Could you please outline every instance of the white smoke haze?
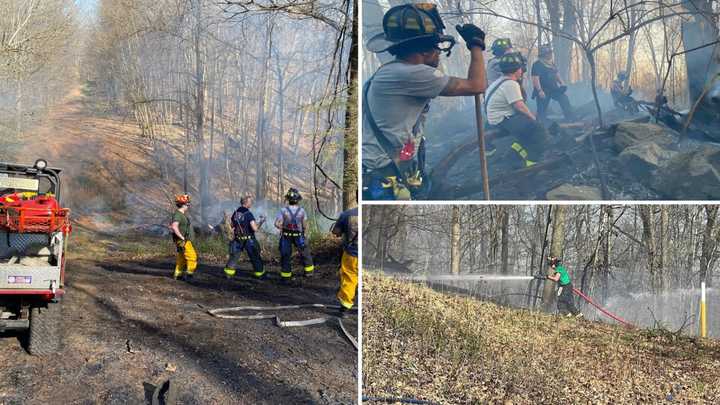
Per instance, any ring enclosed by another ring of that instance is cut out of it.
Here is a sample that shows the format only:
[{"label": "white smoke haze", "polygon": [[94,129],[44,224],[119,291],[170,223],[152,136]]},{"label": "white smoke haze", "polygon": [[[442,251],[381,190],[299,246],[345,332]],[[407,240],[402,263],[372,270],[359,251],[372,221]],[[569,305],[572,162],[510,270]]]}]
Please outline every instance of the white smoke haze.
[{"label": "white smoke haze", "polygon": [[[542,299],[544,281],[536,281],[532,276],[545,274],[547,267],[540,268],[553,245],[553,233],[557,210],[563,209],[563,222],[561,259],[574,285],[605,309],[641,328],[663,328],[689,335],[699,335],[699,309],[703,238],[708,214],[704,206],[554,206],[546,236],[548,206],[498,205],[459,205],[457,210],[460,225],[459,238],[460,265],[458,275],[451,274],[453,206],[441,205],[387,206],[370,205],[363,210],[363,264],[366,269],[381,270],[390,275],[413,282],[422,282],[442,291],[472,296],[517,308],[539,309]],[[707,278],[707,324],[709,337],[720,337],[720,294],[717,289],[718,252],[712,251]],[[653,289],[644,242],[642,217],[652,215],[652,239],[665,250],[664,267],[653,270],[662,274],[663,287]],[[576,301],[587,319],[604,322],[617,323],[577,296]],[[602,237],[607,231],[608,212],[614,224],[608,247],[608,272],[605,276]],[[503,267],[503,245],[507,251],[507,265]],[[717,224],[712,224],[711,235],[717,235]],[[508,215],[506,229],[502,218]],[[505,245],[502,233],[507,232]]]}]

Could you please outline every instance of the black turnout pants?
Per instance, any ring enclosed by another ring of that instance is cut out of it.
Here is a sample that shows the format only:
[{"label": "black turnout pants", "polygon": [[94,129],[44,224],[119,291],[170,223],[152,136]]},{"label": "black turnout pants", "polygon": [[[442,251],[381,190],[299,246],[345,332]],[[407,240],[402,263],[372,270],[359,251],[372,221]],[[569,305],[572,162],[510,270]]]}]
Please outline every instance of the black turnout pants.
[{"label": "black turnout pants", "polygon": [[566,94],[561,92],[551,93],[545,92],[546,98],[541,98],[536,95],[537,113],[538,121],[545,122],[547,118],[547,109],[551,100],[554,100],[558,102],[563,112],[563,114],[566,120],[574,120],[575,118],[568,98]]},{"label": "black turnout pants", "polygon": [[565,315],[570,314],[575,315],[579,313],[579,311],[576,307],[574,303],[573,288],[572,284],[567,284],[567,285],[559,287],[559,291],[557,303],[558,311],[561,315]]},{"label": "black turnout pants", "polygon": [[536,120],[534,121],[524,114],[517,113],[506,118],[497,126],[511,135],[510,136],[522,145],[528,152],[528,159],[535,161],[540,161],[545,151],[547,140],[547,131],[543,125]]},{"label": "black turnout pants", "polygon": [[263,264],[260,253],[260,245],[254,237],[242,237],[231,240],[229,247],[229,258],[225,268],[235,269],[238,261],[244,250],[252,263],[255,277],[259,277],[264,273]]}]

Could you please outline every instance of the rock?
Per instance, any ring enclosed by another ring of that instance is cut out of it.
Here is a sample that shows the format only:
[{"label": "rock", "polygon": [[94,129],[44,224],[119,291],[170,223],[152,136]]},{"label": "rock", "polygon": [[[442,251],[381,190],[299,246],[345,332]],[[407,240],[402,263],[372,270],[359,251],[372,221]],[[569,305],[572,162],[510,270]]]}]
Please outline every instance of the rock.
[{"label": "rock", "polygon": [[646,123],[620,122],[615,127],[615,135],[614,139],[617,150],[622,151],[629,146],[640,143],[651,142],[661,146],[668,146],[674,143],[679,135],[676,132],[668,128],[656,124]]},{"label": "rock", "polygon": [[557,200],[580,201],[591,201],[602,200],[601,192],[598,188],[587,186],[578,186],[567,184],[563,184],[550,191],[545,195],[548,200]]},{"label": "rock", "polygon": [[649,183],[652,179],[654,171],[664,165],[678,153],[665,149],[653,142],[645,142],[629,146],[622,151],[619,156],[619,160],[628,171],[642,181]]},{"label": "rock", "polygon": [[656,171],[652,184],[654,189],[665,196],[672,199],[695,200],[715,200],[720,199],[720,146],[712,145],[706,145],[701,149],[688,152],[679,153],[669,160],[665,166]]}]

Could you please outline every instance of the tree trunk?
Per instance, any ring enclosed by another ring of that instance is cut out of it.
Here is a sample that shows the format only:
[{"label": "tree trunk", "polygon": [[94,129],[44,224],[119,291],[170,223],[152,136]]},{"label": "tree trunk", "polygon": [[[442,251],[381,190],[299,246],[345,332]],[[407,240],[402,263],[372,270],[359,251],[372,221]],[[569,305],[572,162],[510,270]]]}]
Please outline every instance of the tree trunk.
[{"label": "tree trunk", "polygon": [[460,207],[457,205],[452,205],[451,232],[451,273],[456,275],[460,273],[460,263],[461,259],[460,254],[460,211]]},{"label": "tree trunk", "polygon": [[653,206],[646,205],[639,206],[640,215],[643,226],[643,241],[646,253],[648,273],[650,277],[650,281],[651,291],[656,294],[659,294],[662,288],[660,282],[657,272],[657,253],[655,237]]},{"label": "tree trunk", "polygon": [[610,242],[610,238],[612,234],[613,214],[613,208],[609,205],[601,207],[605,215],[605,220],[604,224],[605,226],[602,244],[601,248],[602,252],[602,269],[600,278],[601,282],[601,295],[603,303],[607,302],[609,291],[609,270]]},{"label": "tree trunk", "polygon": [[499,220],[501,229],[501,274],[508,274],[508,261],[509,249],[508,245],[509,241],[509,206],[503,205],[498,207],[500,211],[501,216]]},{"label": "tree trunk", "polygon": [[[719,35],[718,28],[709,22],[707,16],[713,13],[712,0],[692,0],[683,4],[689,11],[696,11],[705,15],[696,14],[684,19],[681,26],[684,49],[689,50],[717,40]],[[712,56],[719,46],[710,46],[697,50],[685,54],[686,72],[688,80],[689,100],[691,105],[700,97],[703,92],[705,85],[709,82],[710,76],[718,71],[718,60]]]},{"label": "tree trunk", "polygon": [[201,204],[200,211],[202,224],[207,224],[209,212],[208,209],[210,193],[208,181],[209,163],[206,156],[204,137],[205,103],[205,66],[201,48],[202,46],[202,0],[197,0],[195,4],[195,18],[194,41],[195,65],[195,137],[197,145],[197,156],[200,166],[200,178],[199,189]]},{"label": "tree trunk", "polygon": [[603,122],[602,111],[599,100],[597,92],[597,72],[596,65],[593,52],[587,49],[586,48],[585,52],[587,60],[590,66],[591,74],[591,88],[596,108],[598,115],[598,123],[600,127],[603,127]]},{"label": "tree trunk", "polygon": [[262,71],[259,88],[260,94],[258,102],[258,108],[256,128],[256,167],[255,198],[259,200],[265,199],[265,185],[266,181],[265,166],[265,146],[264,135],[265,137],[266,120],[265,116],[267,91],[267,74],[271,57],[272,41],[272,32],[274,27],[274,23],[271,19],[268,23],[266,33],[266,54]]},{"label": "tree trunk", "polygon": [[700,278],[707,283],[708,287],[712,287],[713,283],[711,269],[710,267],[715,249],[716,242],[713,236],[718,209],[718,205],[704,205],[707,219],[706,220],[706,225],[703,232],[702,249],[700,268]]},{"label": "tree trunk", "polygon": [[[566,207],[561,205],[554,206],[552,240],[549,256],[562,257],[564,241],[564,233],[565,213]],[[543,311],[550,312],[552,311],[556,300],[555,287],[555,283],[546,280],[543,291]],[[548,266],[547,275],[552,275],[552,270]]]},{"label": "tree trunk", "polygon": [[358,71],[358,0],[353,0],[353,23],[349,56],[349,79],[348,100],[346,104],[345,121],[345,132],[343,152],[343,209],[347,210],[357,205],[358,170],[357,165],[357,91],[358,83],[357,79]]}]

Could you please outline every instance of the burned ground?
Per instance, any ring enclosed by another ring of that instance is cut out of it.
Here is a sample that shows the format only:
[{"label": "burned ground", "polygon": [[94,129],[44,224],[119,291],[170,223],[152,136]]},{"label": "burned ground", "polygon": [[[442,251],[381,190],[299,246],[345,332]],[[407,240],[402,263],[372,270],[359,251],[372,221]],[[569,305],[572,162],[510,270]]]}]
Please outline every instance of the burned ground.
[{"label": "burned ground", "polygon": [[465,297],[440,293],[426,287],[395,280],[367,271],[363,281],[363,396],[416,398],[441,403],[504,403],[523,404],[546,403],[658,403],[666,401],[685,403],[717,403],[720,399],[720,371],[720,345],[714,340],[687,338],[660,330],[627,329],[602,323],[571,319],[507,308]]},{"label": "burned ground", "polygon": [[[213,308],[246,305],[269,306],[314,303],[333,304],[337,283],[337,262],[320,263],[315,278],[299,280],[296,285],[280,286],[277,277],[278,267],[270,266],[270,278],[258,281],[243,275],[231,281],[224,280],[221,263],[202,263],[194,280],[190,282],[176,281],[171,278],[172,259],[169,255],[134,259],[132,253],[116,251],[101,258],[76,251],[68,261],[67,294],[63,304],[64,314],[65,346],[62,354],[50,359],[30,356],[23,349],[19,340],[9,335],[0,340],[0,358],[5,365],[0,381],[0,403],[12,404],[57,402],[62,403],[142,403],[149,399],[155,387],[168,379],[174,387],[179,403],[194,404],[217,403],[354,403],[357,374],[357,353],[334,322],[309,327],[279,328],[270,320],[229,320],[212,317],[206,311]],[[326,316],[321,310],[296,310],[278,314],[284,319],[305,319]],[[353,315],[344,320],[352,335],[357,336],[357,317]],[[145,239],[149,243],[167,248],[160,240]],[[249,263],[242,262],[242,269],[249,269]]]},{"label": "burned ground", "polygon": [[[695,119],[684,134],[682,119],[664,110],[655,117],[653,106],[647,106],[638,113],[630,113],[607,106],[603,115],[604,127],[599,127],[593,104],[585,103],[575,110],[581,118],[575,122],[565,122],[556,114],[549,117],[557,123],[549,126],[549,136],[544,159],[526,169],[510,147],[514,139],[496,130],[486,130],[486,143],[489,151],[495,151],[488,159],[489,182],[492,200],[699,200],[720,198],[720,177],[716,175],[719,167],[713,158],[720,148],[717,142],[720,136],[717,126],[712,123]],[[484,199],[476,130],[471,125],[474,112],[467,110],[453,110],[446,113],[468,118],[455,121],[445,129],[441,124],[449,121],[440,119],[429,130],[444,136],[429,139],[427,154],[430,167],[431,191],[428,199],[444,200],[453,199]],[[618,145],[618,132],[631,132],[632,142]],[[679,178],[673,172],[691,172],[691,176]],[[670,142],[647,136],[656,133]]]}]

